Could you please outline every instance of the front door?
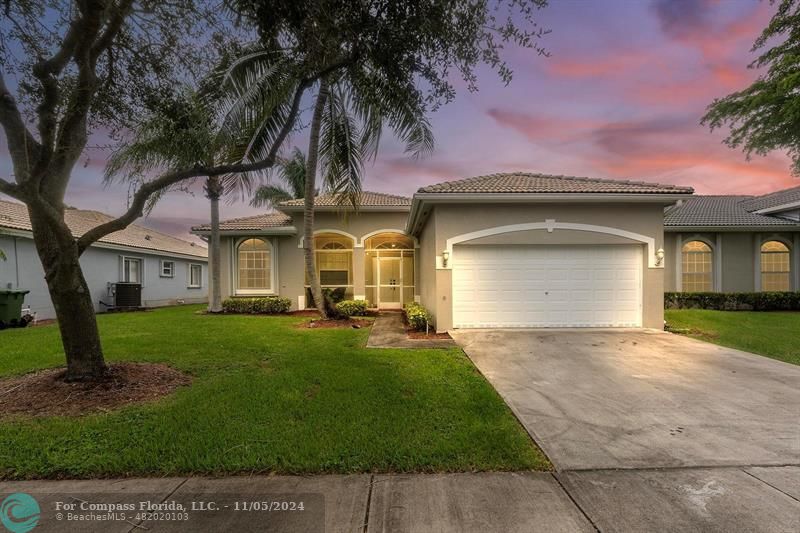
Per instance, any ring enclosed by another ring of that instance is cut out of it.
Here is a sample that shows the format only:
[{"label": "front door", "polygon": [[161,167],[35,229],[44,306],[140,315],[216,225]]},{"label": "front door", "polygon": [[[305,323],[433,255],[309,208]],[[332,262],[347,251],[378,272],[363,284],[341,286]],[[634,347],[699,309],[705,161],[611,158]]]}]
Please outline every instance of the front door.
[{"label": "front door", "polygon": [[400,257],[378,257],[378,306],[381,308],[402,308],[402,297],[403,283]]}]

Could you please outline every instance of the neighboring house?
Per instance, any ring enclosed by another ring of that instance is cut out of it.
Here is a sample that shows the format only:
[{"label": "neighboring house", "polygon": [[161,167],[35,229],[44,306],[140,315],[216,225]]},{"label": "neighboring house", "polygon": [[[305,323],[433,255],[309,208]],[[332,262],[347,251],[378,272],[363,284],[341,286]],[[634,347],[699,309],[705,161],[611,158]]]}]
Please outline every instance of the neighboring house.
[{"label": "neighboring house", "polygon": [[[315,242],[318,274],[323,286],[336,290],[348,298],[367,300],[372,307],[391,309],[418,300],[434,314],[436,330],[481,327],[663,327],[664,265],[675,258],[664,258],[664,208],[692,195],[690,187],[636,182],[516,173],[489,175],[437,184],[419,189],[413,199],[364,191],[357,213],[324,194],[317,198]],[[305,308],[308,302],[304,272],[302,199],[280,203],[280,212],[222,222],[222,291],[224,296],[282,295],[291,299],[295,308]],[[192,228],[197,235],[208,236],[209,226]]]},{"label": "neighboring house", "polygon": [[800,291],[800,186],[761,196],[696,196],[670,208],[665,212],[666,252],[668,259],[666,269],[666,290],[692,292],[703,291],[726,292],[779,291]]},{"label": "neighboring house", "polygon": [[[109,284],[116,282],[142,283],[142,305],[152,307],[182,303],[201,303],[207,301],[207,250],[201,246],[138,225],[131,225],[124,230],[108,235],[88,248],[81,257],[80,262],[97,311],[104,311],[114,300],[109,294]],[[0,288],[26,289],[30,291],[25,300],[25,307],[29,306],[39,319],[55,318],[55,313],[44,278],[44,273],[34,245],[27,208],[22,204],[0,200],[0,249],[4,250],[7,260],[0,262]],[[90,229],[113,218],[97,211],[66,209],[65,219],[74,236],[78,237]]]}]

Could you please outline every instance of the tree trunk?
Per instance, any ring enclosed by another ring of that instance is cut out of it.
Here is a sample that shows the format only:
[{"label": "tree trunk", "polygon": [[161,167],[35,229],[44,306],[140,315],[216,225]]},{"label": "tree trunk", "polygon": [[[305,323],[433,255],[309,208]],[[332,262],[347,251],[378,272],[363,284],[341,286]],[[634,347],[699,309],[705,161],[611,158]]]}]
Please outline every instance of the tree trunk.
[{"label": "tree trunk", "polygon": [[213,313],[218,313],[222,312],[222,301],[220,279],[221,281],[220,267],[221,269],[220,248],[219,207],[219,200],[221,193],[221,185],[218,177],[212,177],[208,179],[206,188],[211,208],[211,229],[209,243],[209,299],[208,312]]},{"label": "tree trunk", "polygon": [[42,216],[37,216],[35,208],[29,205],[35,245],[45,273],[45,278],[55,310],[67,363],[66,381],[87,381],[99,379],[105,375],[107,368],[105,364],[91,293],[86,282],[80,265],[77,244],[64,223],[61,228]]},{"label": "tree trunk", "polygon": [[322,115],[329,92],[329,86],[327,80],[322,78],[314,109],[310,126],[310,135],[306,166],[305,190],[304,199],[304,254],[306,275],[316,307],[323,320],[328,318],[320,282],[316,272],[314,240],[314,208],[316,177],[319,153],[319,143]]}]

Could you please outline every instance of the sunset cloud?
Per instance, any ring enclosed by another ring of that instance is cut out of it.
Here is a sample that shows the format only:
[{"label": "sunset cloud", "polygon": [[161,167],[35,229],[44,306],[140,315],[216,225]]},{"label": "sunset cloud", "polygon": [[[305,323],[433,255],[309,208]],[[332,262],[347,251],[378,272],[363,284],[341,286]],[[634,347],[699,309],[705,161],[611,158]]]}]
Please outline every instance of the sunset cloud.
[{"label": "sunset cloud", "polygon": [[[723,145],[724,132],[712,132],[698,123],[711,101],[747,86],[760,72],[746,68],[757,56],[749,50],[776,8],[768,1],[730,0],[650,0],[638,2],[608,0],[603,2],[554,2],[538,15],[543,26],[552,30],[542,42],[551,54],[547,59],[521,49],[507,49],[515,79],[506,87],[487,69],[480,69],[480,92],[468,93],[455,75],[458,97],[431,117],[438,147],[432,157],[416,160],[409,158],[387,132],[380,156],[366,166],[364,189],[411,195],[421,186],[439,181],[493,172],[524,171],[646,180],[691,185],[701,194],[758,194],[798,185],[785,154],[775,153],[747,161],[741,151]],[[106,152],[94,149],[78,166],[66,200],[72,205],[119,214],[127,203],[128,189],[123,183],[104,188],[101,181]],[[144,223],[184,237],[190,225],[207,220],[208,204],[197,183],[193,194],[177,193],[167,195]],[[223,219],[258,213],[244,202],[221,205]],[[0,152],[0,175],[9,176],[13,170],[3,148]],[[302,132],[295,139],[304,149]],[[92,144],[103,144],[95,135]]]}]

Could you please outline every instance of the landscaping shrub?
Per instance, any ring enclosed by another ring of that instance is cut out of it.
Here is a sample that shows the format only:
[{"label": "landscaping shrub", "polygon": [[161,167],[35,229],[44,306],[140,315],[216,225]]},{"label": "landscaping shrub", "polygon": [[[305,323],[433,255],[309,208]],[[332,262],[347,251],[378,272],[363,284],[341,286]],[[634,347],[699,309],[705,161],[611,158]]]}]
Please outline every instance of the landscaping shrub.
[{"label": "landscaping shrub", "polygon": [[425,331],[428,326],[432,324],[432,317],[428,310],[420,304],[414,303],[410,303],[405,306],[404,310],[407,321],[412,328],[418,331]]},{"label": "landscaping shrub", "polygon": [[267,297],[237,298],[230,298],[223,301],[223,311],[227,313],[256,314],[274,314],[287,313],[291,306],[291,300],[287,298],[275,296],[269,296]]},{"label": "landscaping shrub", "polygon": [[364,316],[367,312],[367,302],[364,300],[345,300],[340,302],[336,305],[337,309],[342,313],[348,316]]},{"label": "landscaping shrub", "polygon": [[715,293],[707,292],[683,293],[667,292],[664,300],[666,309],[699,309],[733,311],[767,311],[788,310],[795,311],[800,310],[800,292]]},{"label": "landscaping shrub", "polygon": [[[346,288],[342,287],[336,288],[322,288],[323,296],[334,304],[336,304],[344,300],[346,296]],[[307,305],[312,308],[316,307],[315,301],[311,290],[308,286],[306,289],[306,297]]]}]

